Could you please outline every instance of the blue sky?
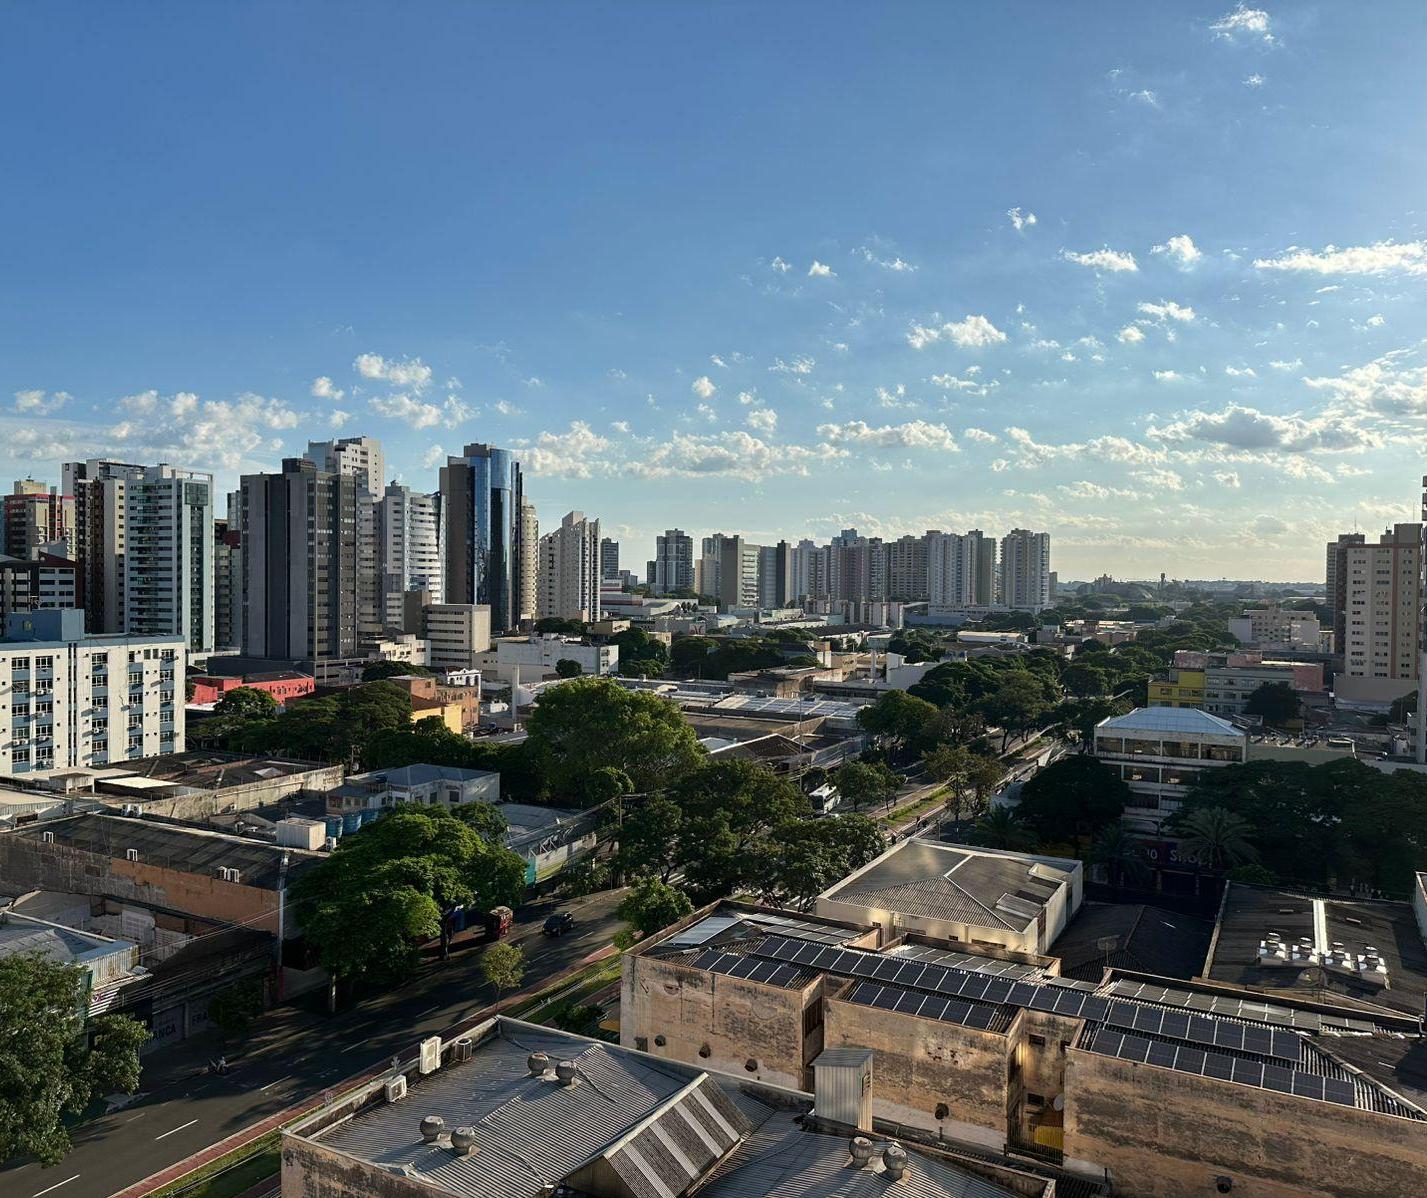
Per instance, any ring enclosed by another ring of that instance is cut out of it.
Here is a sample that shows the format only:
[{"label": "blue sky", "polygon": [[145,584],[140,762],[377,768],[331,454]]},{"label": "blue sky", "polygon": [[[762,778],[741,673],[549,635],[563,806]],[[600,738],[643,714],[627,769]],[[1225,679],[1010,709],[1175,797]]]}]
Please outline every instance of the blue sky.
[{"label": "blue sky", "polygon": [[377,435],[404,482],[432,489],[441,456],[474,439],[521,448],[543,523],[574,506],[601,517],[638,570],[665,526],[766,537],[1026,526],[1049,529],[1060,575],[1319,578],[1324,540],[1340,529],[1413,518],[1427,426],[1427,72],[1427,5],[1404,3],[1005,3],[592,3],[243,5],[0,3],[0,471],[58,480],[60,461],[101,453],[216,470],[223,485],[333,433]]}]

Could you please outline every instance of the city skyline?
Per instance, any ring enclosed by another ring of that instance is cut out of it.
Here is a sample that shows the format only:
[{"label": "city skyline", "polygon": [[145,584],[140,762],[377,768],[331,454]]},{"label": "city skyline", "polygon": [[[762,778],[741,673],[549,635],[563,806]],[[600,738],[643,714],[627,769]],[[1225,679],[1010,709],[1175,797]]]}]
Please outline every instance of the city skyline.
[{"label": "city skyline", "polygon": [[[1423,167],[1402,154],[1426,132],[1412,55],[1427,14],[1413,5],[1236,7],[1226,2],[1166,10],[1025,4],[992,11],[909,5],[905,23],[847,6],[824,28],[804,5],[650,11],[577,5],[551,23],[533,11],[444,7],[431,15],[252,8],[175,15],[134,38],[134,15],[12,11],[4,93],[35,114],[0,156],[22,185],[0,199],[10,237],[0,298],[0,468],[58,483],[60,463],[104,456],[213,472],[218,495],[323,438],[370,435],[386,446],[391,478],[434,492],[439,467],[473,441],[512,449],[544,521],[590,511],[640,571],[662,529],[731,530],[754,543],[946,529],[1048,529],[1061,578],[1185,576],[1315,580],[1331,537],[1414,519],[1427,388],[1420,329],[1427,250],[1418,203]],[[350,93],[331,81],[389,70],[391,61],[421,61],[420,79]],[[125,59],[110,57],[102,32],[124,22]],[[62,51],[70,79],[61,89],[47,69]],[[235,80],[221,95],[201,83],[218,73]]]}]

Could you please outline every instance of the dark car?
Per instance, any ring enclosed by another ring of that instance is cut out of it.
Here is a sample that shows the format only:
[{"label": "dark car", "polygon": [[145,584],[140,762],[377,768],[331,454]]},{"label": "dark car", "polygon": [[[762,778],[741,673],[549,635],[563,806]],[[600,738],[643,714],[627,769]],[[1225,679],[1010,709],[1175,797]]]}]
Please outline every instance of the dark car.
[{"label": "dark car", "polygon": [[574,929],[575,921],[573,915],[567,912],[562,912],[551,915],[545,920],[542,931],[544,935],[558,936]]}]

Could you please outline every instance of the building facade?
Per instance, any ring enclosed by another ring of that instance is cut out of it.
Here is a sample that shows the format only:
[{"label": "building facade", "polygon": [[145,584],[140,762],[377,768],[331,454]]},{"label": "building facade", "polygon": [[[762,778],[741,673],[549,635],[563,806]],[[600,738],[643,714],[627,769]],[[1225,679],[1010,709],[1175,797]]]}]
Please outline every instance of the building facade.
[{"label": "building facade", "polygon": [[538,614],[540,618],[561,618],[587,623],[600,620],[601,566],[601,543],[598,519],[587,519],[583,512],[571,511],[564,516],[559,526],[541,538],[539,545],[539,593]]},{"label": "building facade", "polygon": [[1385,704],[1417,689],[1422,644],[1423,570],[1423,524],[1398,524],[1385,531],[1376,543],[1344,543],[1335,563],[1334,593],[1344,596],[1340,615],[1335,607],[1335,628],[1342,623],[1343,668],[1335,680],[1335,694],[1340,701]]},{"label": "building facade", "polygon": [[52,555],[41,551],[26,559],[0,557],[0,620],[9,615],[40,610],[77,607],[79,583],[77,563],[69,559]]},{"label": "building facade", "polygon": [[656,556],[649,564],[648,582],[655,593],[663,594],[675,591],[692,591],[695,585],[693,539],[681,529],[673,528],[656,537]]},{"label": "building facade", "polygon": [[1011,609],[1037,611],[1050,605],[1050,535],[1016,528],[1002,538],[1000,554],[1000,602]]},{"label": "building facade", "polygon": [[445,597],[449,602],[486,605],[490,608],[493,627],[503,631],[520,623],[527,585],[528,549],[524,542],[528,527],[524,511],[523,478],[519,463],[510,451],[475,442],[466,446],[462,456],[451,456],[439,474],[445,559]]},{"label": "building facade", "polygon": [[[58,489],[32,479],[25,479],[14,482],[12,493],[4,498],[3,552],[9,556],[26,559],[50,546],[47,552],[69,557],[73,552],[72,538],[75,512],[73,495],[61,494]],[[53,548],[58,542],[66,547],[62,550]]]},{"label": "building facade", "polygon": [[387,486],[376,509],[376,522],[383,624],[401,624],[401,595],[412,590],[426,591],[433,602],[442,602],[444,594],[443,578],[442,529],[439,494],[424,494],[394,482]]}]

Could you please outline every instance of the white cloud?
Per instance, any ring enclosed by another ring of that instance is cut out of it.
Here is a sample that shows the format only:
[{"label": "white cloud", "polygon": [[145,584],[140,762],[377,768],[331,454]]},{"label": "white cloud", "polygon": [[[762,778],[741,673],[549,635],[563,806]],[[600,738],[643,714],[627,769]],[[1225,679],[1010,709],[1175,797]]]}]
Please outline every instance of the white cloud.
[{"label": "white cloud", "polygon": [[768,368],[769,372],[796,375],[809,375],[816,365],[815,359],[808,356],[795,356],[789,362],[779,357]]},{"label": "white cloud", "polygon": [[1380,275],[1398,273],[1414,276],[1427,275],[1427,241],[1402,242],[1382,241],[1367,246],[1349,247],[1326,246],[1319,252],[1292,246],[1277,257],[1256,259],[1253,264],[1257,269],[1325,275]]},{"label": "white cloud", "polygon": [[491,406],[498,414],[508,417],[520,414],[521,410],[514,405],[503,399],[498,399]]},{"label": "white cloud", "polygon": [[998,442],[999,438],[994,434],[976,427],[969,427],[962,432],[964,437],[969,441],[987,444]]},{"label": "white cloud", "polygon": [[540,388],[544,386],[544,380],[538,376],[531,376],[522,380],[525,386],[533,388]]},{"label": "white cloud", "polygon": [[1385,319],[1381,314],[1376,314],[1366,319],[1364,323],[1365,327],[1382,327],[1385,323]]},{"label": "white cloud", "polygon": [[631,431],[631,426],[628,421],[621,420],[612,422],[611,427],[613,430],[622,435],[629,435]]},{"label": "white cloud", "polygon": [[834,272],[831,267],[815,259],[810,266],[808,272],[808,277],[816,277],[823,278],[836,277]]},{"label": "white cloud", "polygon": [[1129,93],[1129,98],[1145,105],[1156,109],[1160,107],[1159,101],[1155,92],[1149,89],[1142,89]]},{"label": "white cloud", "polygon": [[1303,364],[1301,359],[1296,358],[1291,360],[1280,360],[1282,359],[1271,360],[1269,364],[1271,368],[1281,371],[1291,371],[1301,368]]},{"label": "white cloud", "polygon": [[338,409],[333,409],[328,416],[328,423],[334,429],[341,429],[351,418],[351,413]]},{"label": "white cloud", "polygon": [[702,417],[710,423],[716,423],[718,418],[717,411],[710,405],[702,402],[696,405],[696,412]]},{"label": "white cloud", "polygon": [[772,445],[744,429],[703,435],[676,433],[668,440],[644,450],[638,458],[617,466],[622,473],[644,478],[733,477],[755,482],[777,474],[807,475],[811,465],[850,457],[849,450],[824,443],[814,446]]},{"label": "white cloud", "polygon": [[920,349],[936,341],[948,339],[961,348],[977,348],[1005,342],[1008,336],[983,315],[969,314],[960,322],[947,322],[937,326],[916,325],[907,335],[908,344],[915,349]]},{"label": "white cloud", "polygon": [[336,386],[331,378],[327,376],[320,376],[311,383],[310,394],[316,398],[329,400],[335,402],[342,399],[345,392]]},{"label": "white cloud", "polygon": [[369,400],[369,406],[379,414],[405,423],[415,431],[439,426],[454,427],[471,416],[471,408],[455,396],[449,396],[443,404],[417,399],[403,392],[386,397],[374,397]]},{"label": "white cloud", "polygon": [[1267,43],[1273,42],[1270,16],[1266,11],[1239,4],[1234,10],[1211,24],[1210,28],[1217,36],[1228,39],[1233,39],[1242,36],[1252,39],[1259,39]]},{"label": "white cloud", "polygon": [[717,387],[708,376],[700,376],[691,383],[691,391],[702,399],[706,400],[712,397],[717,391]]},{"label": "white cloud", "polygon": [[14,411],[35,414],[54,414],[73,397],[68,393],[63,391],[50,392],[40,389],[27,389],[14,392]]},{"label": "white cloud", "polygon": [[1037,216],[1032,212],[1024,211],[1019,207],[1014,207],[1008,210],[1006,214],[1016,231],[1021,231],[1028,227],[1035,226],[1038,222]]},{"label": "white cloud", "polygon": [[1228,470],[1214,472],[1212,476],[1219,485],[1232,489],[1238,489],[1242,485],[1238,471]]},{"label": "white cloud", "polygon": [[1062,251],[1062,258],[1067,261],[1098,270],[1113,272],[1137,272],[1138,266],[1132,253],[1114,250],[1107,248],[1086,252]]},{"label": "white cloud", "polygon": [[1191,378],[1171,369],[1165,370],[1155,370],[1152,375],[1156,381],[1163,382],[1178,382],[1193,381]]},{"label": "white cloud", "polygon": [[1230,365],[1226,365],[1224,369],[1225,373],[1229,376],[1239,378],[1244,377],[1253,378],[1257,377],[1256,373],[1252,367],[1246,367],[1240,368]]},{"label": "white cloud", "polygon": [[1245,86],[1256,89],[1262,87],[1266,81],[1264,75],[1257,73],[1252,73],[1244,79]]},{"label": "white cloud", "polygon": [[902,448],[931,449],[946,452],[959,451],[954,435],[945,425],[916,420],[897,425],[872,426],[863,421],[856,420],[840,424],[825,424],[818,426],[818,434],[832,445],[849,444],[868,445],[880,448]]},{"label": "white cloud", "polygon": [[419,393],[431,382],[432,370],[418,358],[388,360],[377,354],[363,353],[356,358],[354,365],[360,375],[368,379],[385,381],[395,386],[409,388]]},{"label": "white cloud", "polygon": [[887,259],[879,257],[873,250],[865,246],[860,248],[855,252],[861,255],[866,262],[897,273],[910,273],[916,271],[917,267],[898,256]]},{"label": "white cloud", "polygon": [[715,366],[721,368],[726,368],[727,364],[723,358],[718,354],[710,355],[710,363]]},{"label": "white cloud", "polygon": [[424,453],[421,460],[422,467],[429,470],[434,469],[445,464],[446,454],[442,446],[438,445],[432,445]]},{"label": "white cloud", "polygon": [[1404,366],[1396,354],[1385,356],[1365,365],[1351,369],[1338,376],[1312,377],[1303,380],[1308,387],[1327,394],[1336,402],[1354,409],[1391,417],[1411,416],[1418,417],[1427,413],[1427,366]]},{"label": "white cloud", "polygon": [[759,408],[749,412],[746,422],[750,427],[765,434],[771,434],[775,432],[778,420],[778,415],[773,409],[765,408]]},{"label": "white cloud", "polygon": [[1145,334],[1137,325],[1127,325],[1119,330],[1116,336],[1119,341],[1126,344],[1136,344],[1145,340]]},{"label": "white cloud", "polygon": [[1174,321],[1187,323],[1195,320],[1196,315],[1192,307],[1181,305],[1173,301],[1166,300],[1159,303],[1142,302],[1137,305],[1139,311],[1155,319],[1163,321]]},{"label": "white cloud", "polygon": [[780,257],[775,257],[770,264],[771,268],[778,273],[787,273],[791,268],[791,264]]},{"label": "white cloud", "polygon": [[738,401],[741,405],[748,406],[757,403],[757,396],[755,392],[751,391],[744,391],[739,393],[738,397]]},{"label": "white cloud", "polygon": [[1180,491],[1184,489],[1184,481],[1181,475],[1173,470],[1161,468],[1132,471],[1131,477],[1152,487],[1159,490]]},{"label": "white cloud", "polygon": [[533,474],[587,479],[604,469],[600,456],[608,451],[612,444],[608,439],[593,431],[587,422],[575,420],[562,432],[542,431],[533,445],[521,448],[518,452],[523,463]]},{"label": "white cloud", "polygon": [[1314,451],[1342,451],[1366,448],[1377,443],[1378,438],[1358,425],[1333,415],[1304,416],[1300,415],[1279,416],[1248,407],[1231,404],[1216,412],[1185,412],[1167,425],[1148,429],[1149,437],[1166,441],[1199,441],[1236,449],[1298,453]]}]

